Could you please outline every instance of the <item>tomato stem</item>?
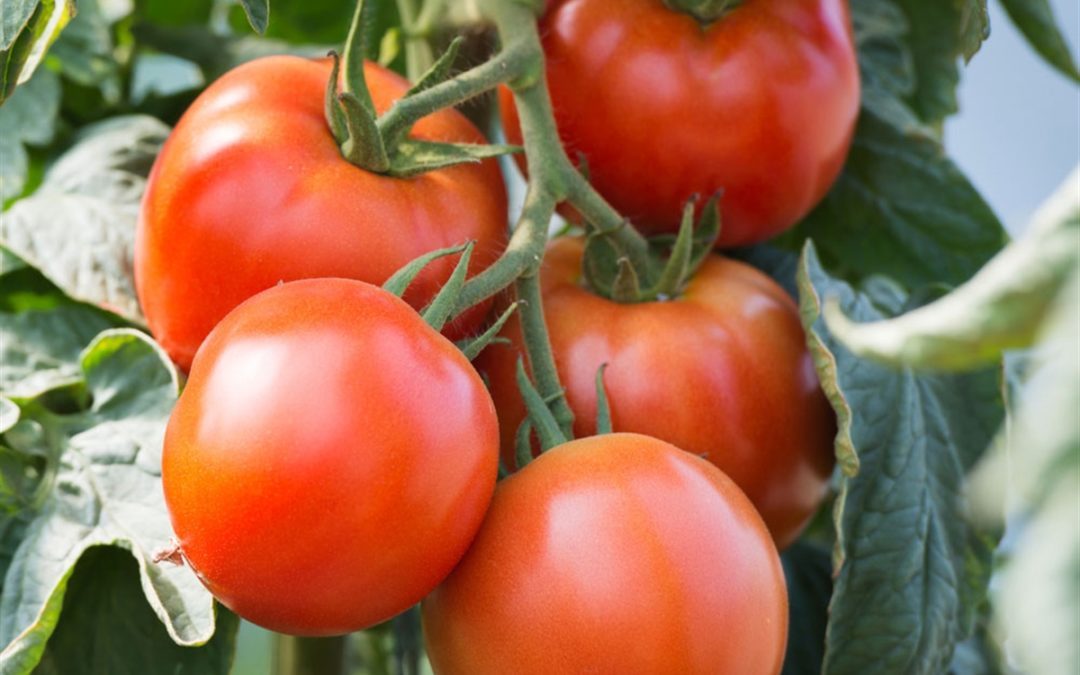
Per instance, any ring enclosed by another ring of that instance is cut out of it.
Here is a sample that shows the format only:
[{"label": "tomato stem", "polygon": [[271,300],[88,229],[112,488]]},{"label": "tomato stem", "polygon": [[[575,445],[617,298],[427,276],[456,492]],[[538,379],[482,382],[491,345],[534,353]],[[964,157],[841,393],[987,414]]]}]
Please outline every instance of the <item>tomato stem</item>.
[{"label": "tomato stem", "polygon": [[273,675],[342,675],[346,672],[345,661],[345,650],[346,644],[344,636],[326,637],[296,637],[277,633],[275,637],[275,645],[272,669]]},{"label": "tomato stem", "polygon": [[676,11],[691,15],[701,23],[707,25],[718,20],[741,4],[745,0],[664,0],[667,5]]}]

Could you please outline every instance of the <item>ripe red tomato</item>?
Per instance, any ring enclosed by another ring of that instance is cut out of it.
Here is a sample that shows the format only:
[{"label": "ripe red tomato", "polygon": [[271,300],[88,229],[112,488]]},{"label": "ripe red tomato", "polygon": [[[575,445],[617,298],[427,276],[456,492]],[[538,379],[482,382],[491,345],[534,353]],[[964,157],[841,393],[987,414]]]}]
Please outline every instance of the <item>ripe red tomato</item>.
[{"label": "ripe red tomato", "polygon": [[[200,342],[227,312],[250,296],[283,281],[314,277],[346,277],[380,284],[406,262],[428,251],[476,239],[472,268],[477,271],[493,262],[505,244],[506,196],[496,161],[462,165],[405,179],[380,176],[360,169],[343,158],[323,116],[324,94],[330,71],[330,63],[277,55],[243,64],[216,81],[195,101],[169,137],[151,172],[136,234],[135,279],[140,302],[151,331],[173,359],[186,371]],[[458,112],[447,109],[425,118],[414,127],[414,136],[429,140],[482,143],[481,133]],[[390,71],[368,63],[364,70],[377,110],[382,111],[405,92],[409,84]],[[453,259],[434,262],[410,288],[405,300],[420,309],[452,271]],[[482,305],[463,317],[448,333],[457,338],[477,328],[488,310]]]},{"label": "ripe red tomato", "polygon": [[435,672],[441,675],[549,675],[591,673],[766,675],[780,672],[786,642],[788,618],[787,594],[779,557],[760,518],[743,493],[715,467],[660,440],[634,434],[613,434],[577,440],[553,449],[500,484],[476,540],[454,571],[423,603],[422,614],[428,652]]},{"label": "ripe red tomato", "polygon": [[389,618],[415,604],[451,571],[478,530],[492,495],[497,474],[498,434],[493,404],[477,373],[453,344],[426,325],[406,303],[377,287],[351,280],[319,279],[289,283],[260,293],[235,309],[215,328],[195,357],[190,377],[167,426],[162,464],[165,499],[183,554],[211,592],[240,616],[270,629],[298,635],[328,635],[355,631]]},{"label": "ripe red tomato", "polygon": [[[595,378],[599,366],[607,364],[604,378],[615,429],[658,437],[714,463],[743,489],[760,512],[781,550],[795,539],[823,498],[833,465],[834,415],[819,386],[794,302],[773,280],[746,264],[716,256],[707,260],[679,297],[663,302],[620,304],[592,294],[580,284],[583,243],[580,239],[561,238],[550,243],[541,273],[543,299],[553,353],[575,419],[574,432],[577,438],[595,433],[596,407]],[[504,461],[512,466],[515,430],[525,414],[513,371],[522,345],[519,323],[512,320],[505,330],[513,345],[494,344],[481,355],[476,366],[487,375],[500,420]]]},{"label": "ripe red tomato", "polygon": [[[571,158],[583,153],[595,188],[645,233],[676,232],[683,204],[694,194],[707,195],[723,188],[721,246],[737,246],[766,239],[792,226],[823,197],[839,173],[851,140],[859,106],[860,90],[847,0],[745,0],[728,14],[704,28],[691,16],[671,10],[660,0],[555,0],[540,22],[549,83],[558,129]],[[518,119],[508,89],[500,91],[504,125],[510,142],[521,143]]]}]

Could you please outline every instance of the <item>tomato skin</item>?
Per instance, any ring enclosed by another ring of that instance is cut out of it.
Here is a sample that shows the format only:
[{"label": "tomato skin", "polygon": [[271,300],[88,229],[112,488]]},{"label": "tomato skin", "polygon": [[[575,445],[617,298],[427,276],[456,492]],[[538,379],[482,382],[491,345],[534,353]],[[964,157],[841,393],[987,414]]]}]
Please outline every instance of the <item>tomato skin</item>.
[{"label": "tomato skin", "polygon": [[[604,379],[615,430],[655,436],[709,460],[731,477],[757,506],[781,550],[792,543],[823,499],[833,467],[834,414],[820,389],[794,302],[773,280],[746,264],[717,256],[708,259],[680,296],[672,301],[620,304],[594,295],[580,284],[583,241],[562,237],[550,243],[541,272],[542,294],[554,359],[575,417],[574,432],[576,438],[595,433],[596,407],[595,376],[600,365],[607,363]],[[519,323],[511,321],[503,333],[513,344],[493,344],[477,359],[477,367],[487,375],[501,425],[503,461],[513,467],[515,432],[525,413],[513,374],[522,343]]]},{"label": "tomato skin", "polygon": [[[790,227],[821,200],[839,173],[850,145],[859,106],[860,86],[847,0],[748,0],[704,29],[693,17],[668,9],[661,0],[554,0],[540,23],[551,97],[560,134],[571,159],[584,154],[592,184],[617,209],[645,233],[675,232],[686,199],[723,189],[721,247],[732,247],[764,240]],[[508,141],[521,143],[518,119],[509,90],[499,92]]]},{"label": "tomato skin", "polygon": [[168,423],[162,461],[163,486],[171,520],[186,559],[212,593],[240,616],[272,630],[299,635],[331,635],[362,629],[409,608],[430,591],[457,563],[478,529],[493,492],[497,471],[498,431],[492,402],[477,373],[453,344],[426,325],[408,305],[381,289],[353,280],[319,279],[294,282],[258,294],[230,313],[211,333],[194,360],[191,376]]},{"label": "tomato skin", "polygon": [[597,673],[751,675],[779,673],[783,661],[788,619],[786,587],[777,553],[758,514],[740,490],[715,467],[660,440],[633,434],[613,434],[582,439],[558,446],[500,484],[478,536],[458,567],[422,604],[426,646],[435,672],[444,675]]},{"label": "tomato skin", "polygon": [[[227,73],[201,94],[171,133],[151,172],[136,234],[135,279],[139,299],[152,333],[181,368],[187,370],[198,346],[221,317],[245,299],[281,281],[315,277],[354,278],[378,284],[419,254],[472,239],[478,241],[470,269],[477,271],[492,263],[505,245],[507,199],[496,161],[447,168],[406,179],[383,177],[357,168],[344,159],[323,118],[324,94],[330,71],[330,63],[276,55],[250,62]],[[450,109],[430,116],[417,123],[413,136],[429,140],[483,142],[481,134],[460,114]],[[377,65],[365,64],[365,73],[377,110],[384,110],[407,90],[407,81]],[[424,271],[405,297],[417,309],[429,301],[451,270],[454,260],[444,259]],[[448,331],[455,339],[478,328],[488,308],[480,305]]]}]

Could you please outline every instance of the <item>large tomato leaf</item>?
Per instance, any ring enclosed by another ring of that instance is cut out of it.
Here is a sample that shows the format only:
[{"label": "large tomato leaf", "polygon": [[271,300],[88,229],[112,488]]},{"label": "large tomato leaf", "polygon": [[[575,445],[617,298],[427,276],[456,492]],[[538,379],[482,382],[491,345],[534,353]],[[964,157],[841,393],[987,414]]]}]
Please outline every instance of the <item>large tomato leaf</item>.
[{"label": "large tomato leaf", "polygon": [[67,293],[76,299],[104,305],[135,321],[140,319],[132,272],[133,240],[139,205],[151,165],[169,130],[162,122],[147,116],[116,117],[88,127],[81,132],[76,143],[48,170],[42,184],[33,195],[17,202],[9,209],[0,225],[0,241],[37,268]]},{"label": "large tomato leaf", "polygon": [[9,98],[17,86],[28,80],[44,57],[47,50],[75,14],[75,0],[6,0],[3,4],[3,11],[0,15],[0,105]]},{"label": "large tomato leaf", "polygon": [[868,109],[863,110],[846,166],[825,200],[784,240],[790,243],[812,238],[817,244],[823,261],[844,278],[856,280],[875,274],[887,275],[914,289],[937,282],[956,285],[970,278],[1007,242],[1007,235],[994,213],[966,178],[944,154],[937,141],[914,130],[904,133]]},{"label": "large tomato leaf", "polygon": [[971,369],[1000,360],[1005,350],[1030,347],[1054,302],[1059,289],[1080,262],[1080,173],[1080,169],[1072,173],[1057,193],[1033,218],[1022,237],[1009,245],[966,283],[940,299],[894,319],[868,324],[853,323],[827,303],[824,317],[831,331],[852,353],[888,364],[923,369],[952,370]]},{"label": "large tomato leaf", "polygon": [[[55,58],[64,76],[80,85],[98,89],[107,106],[115,106],[120,103],[123,95],[120,64],[115,55],[115,47],[110,23],[122,18],[122,12],[113,11],[107,14],[106,10],[118,3],[103,3],[99,0],[78,0],[79,11],[57,40],[50,50],[50,59]],[[127,11],[131,8],[120,6],[121,11]]]},{"label": "large tomato leaf", "polygon": [[992,542],[966,522],[965,475],[987,447],[1004,416],[999,368],[962,375],[917,375],[907,370],[893,370],[853,357],[829,333],[821,316],[822,299],[835,296],[845,314],[862,321],[883,319],[900,313],[909,298],[896,284],[877,277],[869,279],[858,289],[826,273],[812,243],[807,243],[799,269],[800,307],[820,381],[838,416],[837,455],[842,474],[836,510],[835,589],[830,606],[824,671],[829,674],[879,672],[940,673],[949,665],[955,645],[972,632],[977,605],[982,601],[989,578]]},{"label": "large tomato leaf", "polygon": [[83,377],[78,360],[81,350],[99,333],[113,326],[102,314],[84,306],[70,305],[47,310],[33,310],[16,313],[0,313],[0,394],[16,399],[34,398],[52,389],[81,381]]},{"label": "large tomato leaf", "polygon": [[1001,0],[1002,5],[1012,21],[1039,55],[1060,72],[1074,81],[1080,82],[1080,73],[1072,50],[1057,24],[1050,2],[1046,0]]},{"label": "large tomato leaf", "polygon": [[[0,605],[0,672],[27,673],[41,661],[49,639],[65,617],[61,612],[75,567],[83,553],[94,546],[111,545],[127,549],[137,564],[142,592],[173,643],[189,646],[203,644],[214,634],[214,600],[187,566],[156,565],[150,561],[154,551],[169,544],[172,535],[160,486],[160,455],[165,424],[178,394],[177,373],[161,350],[143,334],[127,328],[104,331],[81,354],[79,364],[86,395],[58,406],[49,393],[20,403],[22,419],[3,436],[3,444],[16,451],[48,458],[44,476],[35,495],[35,509],[20,512],[26,522],[2,542],[14,550],[4,577]],[[134,657],[143,652],[145,632],[124,632],[111,637]],[[182,663],[203,663],[199,650],[188,650],[177,668],[196,673]],[[77,612],[72,620],[88,621]],[[101,607],[84,611],[102,612]]]},{"label": "large tomato leaf", "polygon": [[[222,607],[217,606],[217,626],[213,638],[202,648],[182,647],[172,640],[147,603],[139,583],[138,567],[131,555],[115,546],[96,546],[87,550],[77,564],[69,582],[63,605],[62,619],[46,646],[42,659],[35,671],[35,675],[156,675],[228,673],[235,650],[238,621],[235,615]],[[126,636],[122,649],[115,648],[120,635]]]},{"label": "large tomato leaf", "polygon": [[60,103],[61,90],[59,78],[50,70],[43,68],[36,73],[31,80],[17,90],[4,106],[0,107],[0,202],[5,202],[21,195],[25,189],[29,165],[29,157],[25,146],[42,146],[51,142],[54,135]]}]

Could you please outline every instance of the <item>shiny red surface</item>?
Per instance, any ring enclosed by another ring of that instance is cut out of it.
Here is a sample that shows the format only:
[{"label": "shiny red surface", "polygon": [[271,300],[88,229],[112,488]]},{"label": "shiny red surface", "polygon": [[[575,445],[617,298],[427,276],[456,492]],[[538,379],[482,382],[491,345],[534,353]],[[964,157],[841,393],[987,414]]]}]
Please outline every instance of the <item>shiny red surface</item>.
[{"label": "shiny red surface", "polygon": [[[746,264],[716,256],[707,261],[679,298],[665,302],[620,304],[589,293],[580,283],[582,241],[563,237],[550,243],[541,274],[545,312],[555,359],[575,420],[574,434],[579,437],[595,433],[596,407],[595,378],[598,368],[606,362],[605,381],[615,430],[652,435],[703,457],[722,469],[745,491],[761,513],[781,550],[794,540],[822,500],[833,465],[834,414],[819,387],[794,302],[773,280]],[[505,330],[513,345],[495,344],[483,352],[476,366],[487,374],[500,419],[504,462],[513,465],[514,435],[525,411],[513,375],[521,343],[519,324],[513,320]]]},{"label": "shiny red surface", "polygon": [[195,360],[189,380],[170,419],[164,445],[162,474],[167,506],[186,559],[217,598],[242,617],[272,630],[299,635],[324,635],[350,632],[383,621],[415,604],[446,576],[467,549],[489,504],[496,480],[498,433],[493,404],[478,375],[453,344],[429,328],[408,305],[378,288],[352,280],[320,279],[290,283],[255,296],[227,316],[211,334]]},{"label": "shiny red surface", "polygon": [[714,466],[656,439],[630,434],[616,434],[578,440],[550,450],[522,471],[500,483],[479,535],[459,566],[422,604],[426,645],[435,672],[441,675],[551,675],[589,673],[768,675],[780,672],[787,637],[788,611],[785,583],[777,553],[757,513],[739,489]]}]

